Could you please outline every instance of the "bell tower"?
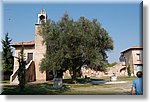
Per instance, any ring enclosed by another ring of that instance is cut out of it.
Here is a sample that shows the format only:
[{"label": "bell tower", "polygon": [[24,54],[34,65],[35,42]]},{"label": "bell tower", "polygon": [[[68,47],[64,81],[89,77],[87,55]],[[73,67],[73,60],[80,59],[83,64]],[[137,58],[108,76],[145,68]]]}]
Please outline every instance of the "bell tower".
[{"label": "bell tower", "polygon": [[41,29],[42,31],[41,26],[42,22],[46,22],[47,18],[47,15],[44,9],[42,9],[38,15],[38,21],[36,25],[35,23],[35,57],[34,55],[35,63],[36,76],[36,80],[41,80],[46,81],[46,72],[41,73],[40,69],[40,65],[41,61],[44,56],[44,55],[46,52],[46,46],[43,42],[43,39],[41,33]]},{"label": "bell tower", "polygon": [[42,24],[42,22],[46,22],[47,18],[47,15],[44,9],[42,9],[38,15],[38,24]]}]

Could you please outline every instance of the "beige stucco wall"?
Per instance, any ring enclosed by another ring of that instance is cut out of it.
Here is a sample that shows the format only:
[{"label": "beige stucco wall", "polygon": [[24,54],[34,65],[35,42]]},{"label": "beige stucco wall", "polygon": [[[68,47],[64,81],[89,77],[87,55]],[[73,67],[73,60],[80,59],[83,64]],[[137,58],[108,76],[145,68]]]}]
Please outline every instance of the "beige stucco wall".
[{"label": "beige stucco wall", "polygon": [[[24,57],[26,61],[27,59],[27,54],[29,53],[33,53],[33,62],[34,60],[34,53],[35,49],[34,46],[24,46]],[[14,65],[13,74],[19,67],[18,59],[16,58],[14,58]],[[21,46],[17,46],[19,47],[15,47],[15,51],[14,56],[17,57],[18,57],[19,54],[21,49]]]},{"label": "beige stucco wall", "polygon": [[[133,60],[133,64],[143,64],[143,57],[142,54],[143,56],[143,51],[141,50],[132,50]],[[141,57],[139,61],[137,55],[138,54],[142,55],[139,57]]]},{"label": "beige stucco wall", "polygon": [[36,74],[36,80],[45,80],[46,82],[46,73],[45,72],[43,73],[40,72],[40,65],[42,58],[43,58],[46,51],[46,46],[42,43],[43,39],[39,32],[40,32],[40,25],[35,25],[35,53],[34,58],[35,62]]},{"label": "beige stucco wall", "polygon": [[[136,73],[138,63],[139,64],[143,64],[143,51],[139,49],[140,50],[135,49],[137,50],[130,50],[124,53],[124,55],[126,58],[126,63],[130,65],[132,73],[133,74],[135,75]],[[140,59],[142,60],[138,60],[137,54],[140,54],[141,58]]]},{"label": "beige stucco wall", "polygon": [[133,67],[133,61],[132,50],[129,51],[125,53],[124,54],[124,55],[126,59],[126,65],[130,65],[130,67],[133,74],[134,71],[134,67],[133,69],[134,65]]},{"label": "beige stucco wall", "polygon": [[[137,66],[140,65],[144,64],[143,63],[143,51],[141,50],[132,50],[133,60],[134,71],[134,75],[136,75],[137,70]],[[140,54],[140,61],[138,58],[137,54]]]}]

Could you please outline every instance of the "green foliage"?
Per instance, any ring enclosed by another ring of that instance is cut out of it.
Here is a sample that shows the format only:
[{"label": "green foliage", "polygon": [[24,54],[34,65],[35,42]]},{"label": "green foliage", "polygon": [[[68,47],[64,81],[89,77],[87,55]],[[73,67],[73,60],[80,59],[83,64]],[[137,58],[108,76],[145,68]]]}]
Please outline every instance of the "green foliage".
[{"label": "green foliage", "polygon": [[25,68],[26,62],[24,60],[24,49],[23,44],[18,58],[19,65],[18,74],[18,78],[20,90],[21,91],[24,89],[25,85],[25,73],[26,69]]},{"label": "green foliage", "polygon": [[118,62],[114,62],[110,64],[108,63],[106,67],[112,67],[116,65],[117,63]]},{"label": "green foliage", "polygon": [[3,49],[2,54],[2,64],[3,72],[13,71],[11,70],[13,70],[13,62],[12,49],[10,45],[12,40],[12,39],[9,38],[8,33],[5,35],[5,39],[3,40],[2,41],[2,51]]},{"label": "green foliage", "polygon": [[128,65],[127,67],[127,71],[129,78],[131,76],[131,72],[130,65]]},{"label": "green foliage", "polygon": [[80,71],[80,67],[84,64],[86,64],[94,69],[99,70],[103,69],[104,71],[104,67],[106,63],[107,56],[106,51],[114,50],[113,49],[113,43],[112,39],[104,28],[102,28],[99,22],[95,19],[91,21],[85,18],[86,17],[81,17],[76,21],[75,21],[71,18],[70,18],[68,14],[65,14],[60,21],[56,22],[49,20],[45,23],[42,25],[42,29],[41,36],[42,34],[44,40],[42,41],[46,44],[47,50],[45,56],[46,57],[42,59],[41,67],[41,71],[57,69],[57,70],[62,69],[64,70],[69,69],[72,73],[73,74],[72,79],[75,80],[76,78],[76,71]]}]

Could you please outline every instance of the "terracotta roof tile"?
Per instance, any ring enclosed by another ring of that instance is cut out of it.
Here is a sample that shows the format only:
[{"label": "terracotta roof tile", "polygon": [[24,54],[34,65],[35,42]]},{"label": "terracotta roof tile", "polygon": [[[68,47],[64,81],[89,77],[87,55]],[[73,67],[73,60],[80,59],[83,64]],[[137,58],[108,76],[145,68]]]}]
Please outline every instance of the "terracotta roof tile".
[{"label": "terracotta roof tile", "polygon": [[17,42],[13,44],[10,45],[13,46],[21,46],[22,44],[27,46],[28,45],[35,45],[35,42],[33,41],[30,41],[26,42]]}]

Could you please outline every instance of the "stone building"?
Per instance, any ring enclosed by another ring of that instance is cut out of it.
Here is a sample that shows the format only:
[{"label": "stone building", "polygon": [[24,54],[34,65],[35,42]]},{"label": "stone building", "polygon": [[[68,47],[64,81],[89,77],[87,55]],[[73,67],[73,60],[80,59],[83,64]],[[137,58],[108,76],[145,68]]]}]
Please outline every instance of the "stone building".
[{"label": "stone building", "polygon": [[[40,30],[41,23],[44,21],[45,22],[47,18],[47,14],[46,14],[45,10],[42,9],[38,15],[38,22],[39,23],[35,24],[35,39],[33,41],[23,42],[17,42],[11,45],[15,48],[15,51],[14,56],[17,57],[18,57],[19,54],[23,43],[24,49],[25,59],[27,63],[26,68],[26,80],[27,82],[32,81],[36,81],[41,80],[45,81],[49,79],[48,78],[46,72],[41,73],[40,70],[40,62],[43,57],[44,53],[45,55],[46,50],[46,46],[42,43],[43,39],[41,35],[39,34]],[[15,84],[19,83],[18,80],[17,76],[17,72],[19,67],[19,62],[18,64],[17,58],[14,58],[14,66],[13,73],[10,78],[10,82],[13,84]]]},{"label": "stone building", "polygon": [[140,70],[143,70],[143,47],[139,46],[134,46],[130,48],[128,48],[128,49],[121,52],[121,55],[124,56],[124,65],[126,66],[130,66],[131,72],[131,76],[136,75],[136,72]]},{"label": "stone building", "polygon": [[122,61],[118,63],[114,66],[109,68],[107,68],[107,72],[109,76],[113,75],[114,72],[117,76],[128,76],[127,67],[130,66],[131,74],[131,76],[135,76],[137,71],[142,70],[143,70],[143,48],[140,46],[134,46],[132,47],[131,47],[121,52],[121,54],[120,61]]},{"label": "stone building", "polygon": [[[43,39],[40,33],[41,28],[40,30],[41,23],[46,21],[47,19],[47,15],[45,11],[46,10],[41,10],[39,14],[38,15],[38,22],[39,23],[35,24],[35,37],[33,41],[23,42],[17,42],[11,45],[15,48],[14,59],[14,64],[13,73],[10,78],[10,83],[14,84],[18,84],[19,83],[18,80],[17,72],[19,67],[19,64],[16,57],[18,57],[19,54],[21,49],[22,45],[24,46],[24,51],[25,59],[27,63],[26,68],[26,82],[37,81],[45,81],[50,79],[50,73],[48,72],[43,72],[43,74],[40,70],[40,63],[42,58],[43,58],[46,51],[46,46],[42,43]],[[122,74],[123,75],[127,75],[126,66],[126,65],[130,65],[131,69],[133,75],[137,72],[138,68],[142,68],[143,64],[142,56],[143,50],[143,48],[138,46],[135,46],[121,52],[125,59],[125,64],[121,66],[121,63],[117,64],[113,69],[115,70],[110,70],[109,73],[111,74],[115,72],[119,74],[118,75]],[[70,72],[67,72],[67,76],[69,73]]]}]

